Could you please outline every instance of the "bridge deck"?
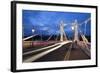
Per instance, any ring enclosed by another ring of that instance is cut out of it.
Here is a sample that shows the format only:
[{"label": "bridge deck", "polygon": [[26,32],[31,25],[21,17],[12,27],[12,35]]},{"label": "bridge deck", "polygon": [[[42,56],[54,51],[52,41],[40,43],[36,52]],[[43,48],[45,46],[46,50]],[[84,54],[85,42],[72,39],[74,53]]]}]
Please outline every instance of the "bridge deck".
[{"label": "bridge deck", "polygon": [[[68,42],[64,42],[60,45],[59,44],[51,47],[52,48],[49,48],[45,50],[40,51],[37,53],[32,54],[34,53],[32,53],[30,54],[27,59],[29,58],[31,58],[31,62],[33,57],[33,60],[35,57],[34,56],[38,57],[39,55],[40,57],[34,60],[32,61],[36,62],[47,61],[58,61],[71,60],[81,60],[90,59],[90,57],[86,55],[82,49],[81,50],[80,46],[75,45],[77,46],[73,47],[70,46],[74,44],[70,41],[69,40],[69,44]],[[60,47],[56,47],[59,49],[56,49],[53,51],[44,55],[43,54],[47,52],[47,51],[50,52],[47,50],[53,50],[51,49],[57,46],[58,46]],[[65,58],[67,54],[68,57],[69,55],[69,58]],[[70,47],[71,47],[71,51],[69,51]],[[24,61],[26,56],[27,57],[26,55],[25,57],[24,55]],[[42,54],[44,56],[41,56]],[[27,61],[29,60],[26,60],[26,62]]]}]

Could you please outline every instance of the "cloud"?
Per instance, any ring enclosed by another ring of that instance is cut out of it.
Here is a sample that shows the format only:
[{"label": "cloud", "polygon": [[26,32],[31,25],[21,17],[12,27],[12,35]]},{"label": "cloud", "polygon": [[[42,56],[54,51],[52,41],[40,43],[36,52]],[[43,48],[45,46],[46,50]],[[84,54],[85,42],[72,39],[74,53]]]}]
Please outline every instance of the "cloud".
[{"label": "cloud", "polygon": [[48,27],[44,27],[42,28],[41,29],[41,30],[48,31]]}]

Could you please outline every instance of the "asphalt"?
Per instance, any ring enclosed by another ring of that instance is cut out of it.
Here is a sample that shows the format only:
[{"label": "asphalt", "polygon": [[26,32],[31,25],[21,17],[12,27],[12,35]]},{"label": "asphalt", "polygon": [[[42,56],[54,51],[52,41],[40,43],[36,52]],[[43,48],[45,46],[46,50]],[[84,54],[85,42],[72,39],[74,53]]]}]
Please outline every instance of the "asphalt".
[{"label": "asphalt", "polygon": [[[82,47],[80,47],[81,45],[73,44],[73,43],[69,43],[65,45],[58,49],[50,53],[49,53],[46,55],[34,61],[34,62],[45,62],[45,61],[48,62],[48,61],[64,61],[64,60],[68,61],[68,60],[86,60],[86,59],[90,59],[90,56],[87,55],[82,49]],[[45,50],[35,53],[34,54],[32,53],[28,55],[23,56],[23,62],[25,59],[27,59],[33,55],[40,53],[47,50]],[[66,56],[67,54],[70,57],[65,59]],[[69,49],[71,50],[69,51]],[[33,48],[32,49],[33,50]],[[51,49],[49,48],[49,49]],[[70,48],[71,48],[71,49]]]}]

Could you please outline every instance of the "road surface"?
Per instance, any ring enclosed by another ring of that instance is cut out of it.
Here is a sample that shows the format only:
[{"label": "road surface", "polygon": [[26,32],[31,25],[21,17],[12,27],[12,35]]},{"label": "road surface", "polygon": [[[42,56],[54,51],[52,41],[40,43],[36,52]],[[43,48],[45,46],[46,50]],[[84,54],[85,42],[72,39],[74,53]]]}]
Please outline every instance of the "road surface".
[{"label": "road surface", "polygon": [[61,44],[57,43],[53,45],[45,47],[46,48],[36,49],[35,50],[32,48],[29,49],[33,49],[28,51],[23,52],[23,62],[44,62],[47,61],[45,62],[50,61],[62,61],[67,60],[65,61],[70,60],[83,60],[90,59],[91,55],[90,57],[90,53],[88,53],[86,48],[84,48],[84,46],[83,42],[79,42],[79,45],[75,44],[76,43],[68,42],[70,43],[65,43]]}]

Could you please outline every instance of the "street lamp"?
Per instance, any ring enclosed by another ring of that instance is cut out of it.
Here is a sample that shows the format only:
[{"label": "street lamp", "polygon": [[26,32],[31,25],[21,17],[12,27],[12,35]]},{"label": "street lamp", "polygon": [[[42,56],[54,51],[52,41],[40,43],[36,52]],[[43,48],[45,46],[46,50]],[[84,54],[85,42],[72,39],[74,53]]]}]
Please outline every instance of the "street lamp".
[{"label": "street lamp", "polygon": [[32,33],[36,32],[34,31],[36,30],[32,29]]},{"label": "street lamp", "polygon": [[74,26],[72,26],[71,29],[74,30]]},{"label": "street lamp", "polygon": [[[32,29],[32,33],[36,32],[35,31],[35,29]],[[33,39],[32,38],[32,40],[33,40]]]}]

